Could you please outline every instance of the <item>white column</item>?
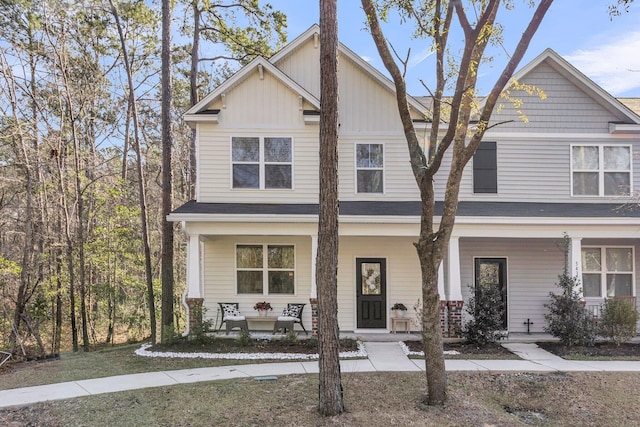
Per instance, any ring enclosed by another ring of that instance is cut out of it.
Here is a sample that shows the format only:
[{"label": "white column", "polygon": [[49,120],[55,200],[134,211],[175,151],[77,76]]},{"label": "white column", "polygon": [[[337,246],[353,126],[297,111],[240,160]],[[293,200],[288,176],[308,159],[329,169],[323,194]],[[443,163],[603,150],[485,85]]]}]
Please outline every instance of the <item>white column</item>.
[{"label": "white column", "polygon": [[311,276],[310,281],[311,285],[310,298],[314,299],[317,298],[317,294],[316,271],[316,264],[318,244],[318,239],[317,235],[311,235]]},{"label": "white column", "polygon": [[196,234],[188,236],[187,253],[187,269],[186,273],[187,291],[187,298],[202,298],[203,296],[201,280],[201,249],[200,236]]},{"label": "white column", "polygon": [[459,301],[463,300],[462,293],[462,289],[460,269],[460,260],[459,237],[454,237],[452,236],[449,243],[448,264],[448,268],[449,296],[448,301]]},{"label": "white column", "polygon": [[[574,277],[577,277],[581,285],[582,279],[582,270],[581,247],[581,242],[582,238],[571,237],[571,240],[570,257],[569,256],[570,262],[569,271],[568,273]],[[582,297],[583,295],[582,287],[580,284],[578,291]]]},{"label": "white column", "polygon": [[445,288],[444,273],[444,260],[440,263],[438,271],[438,291],[440,299],[441,300],[446,300]]}]

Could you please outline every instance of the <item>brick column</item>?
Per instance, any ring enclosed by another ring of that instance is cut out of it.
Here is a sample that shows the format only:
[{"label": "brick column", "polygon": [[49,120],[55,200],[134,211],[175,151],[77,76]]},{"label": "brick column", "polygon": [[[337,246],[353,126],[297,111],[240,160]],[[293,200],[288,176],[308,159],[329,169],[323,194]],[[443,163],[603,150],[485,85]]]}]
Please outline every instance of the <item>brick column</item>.
[{"label": "brick column", "polygon": [[204,333],[203,328],[203,298],[186,298],[186,302],[189,309],[188,321],[189,323],[189,337],[201,336]]},{"label": "brick column", "polygon": [[447,330],[448,332],[447,321],[447,301],[441,300],[440,303],[440,314],[441,332],[443,337],[448,337]]},{"label": "brick column", "polygon": [[318,303],[317,298],[310,298],[311,318],[311,323],[312,321],[311,327],[313,336],[317,336],[318,332]]},{"label": "brick column", "polygon": [[464,301],[459,300],[457,301],[447,301],[448,311],[447,319],[448,323],[448,338],[460,338],[460,331],[462,328],[462,312]]}]

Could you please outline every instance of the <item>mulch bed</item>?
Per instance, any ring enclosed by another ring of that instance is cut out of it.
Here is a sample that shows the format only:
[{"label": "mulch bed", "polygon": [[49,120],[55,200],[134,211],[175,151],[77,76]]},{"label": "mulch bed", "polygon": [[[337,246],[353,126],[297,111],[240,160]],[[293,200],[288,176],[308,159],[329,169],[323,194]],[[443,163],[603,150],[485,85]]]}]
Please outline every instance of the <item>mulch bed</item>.
[{"label": "mulch bed", "polygon": [[[456,351],[463,355],[489,355],[504,356],[512,354],[511,352],[503,347],[499,344],[491,344],[481,347],[476,345],[463,342],[452,342],[448,343],[444,343],[443,346],[444,351]],[[423,351],[423,345],[421,341],[405,341],[405,343],[411,351]]]},{"label": "mulch bed", "polygon": [[617,347],[614,343],[606,342],[597,343],[592,346],[576,346],[568,347],[558,342],[538,342],[537,345],[543,349],[564,358],[582,358],[589,357],[619,359],[622,358],[629,360],[640,360],[640,343],[624,343]]},{"label": "mulch bed", "polygon": [[[157,344],[149,348],[148,351],[167,352],[191,352],[214,353],[283,353],[312,354],[317,353],[317,340],[313,339],[301,339],[296,342],[284,339],[266,340],[251,340],[250,345],[241,345],[235,338],[213,338],[215,339],[197,340],[191,340],[181,339],[173,343],[167,344]],[[352,339],[340,339],[340,352],[357,351],[358,347],[357,341]]]}]

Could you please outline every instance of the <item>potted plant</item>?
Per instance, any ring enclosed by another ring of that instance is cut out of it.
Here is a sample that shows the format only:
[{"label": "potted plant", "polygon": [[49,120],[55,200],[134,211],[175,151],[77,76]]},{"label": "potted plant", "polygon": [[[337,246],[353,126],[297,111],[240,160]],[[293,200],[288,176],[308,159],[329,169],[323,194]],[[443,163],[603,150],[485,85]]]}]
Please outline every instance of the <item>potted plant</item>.
[{"label": "potted plant", "polygon": [[274,310],[269,302],[263,301],[264,302],[259,302],[255,304],[253,308],[258,311],[260,317],[261,316],[265,316],[267,315],[267,311],[269,311]]},{"label": "potted plant", "polygon": [[398,316],[400,317],[404,317],[406,313],[407,309],[407,307],[402,303],[395,303],[391,308],[391,310],[396,311]]}]

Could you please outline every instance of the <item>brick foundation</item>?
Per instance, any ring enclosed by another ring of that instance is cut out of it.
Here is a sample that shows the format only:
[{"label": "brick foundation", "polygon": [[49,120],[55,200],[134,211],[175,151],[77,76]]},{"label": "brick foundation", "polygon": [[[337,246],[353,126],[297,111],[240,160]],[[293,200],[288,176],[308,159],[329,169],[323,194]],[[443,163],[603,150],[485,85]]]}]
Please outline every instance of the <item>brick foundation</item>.
[{"label": "brick foundation", "polygon": [[189,314],[188,318],[189,326],[189,336],[195,336],[203,333],[203,298],[186,298],[186,303],[189,308]]},{"label": "brick foundation", "polygon": [[312,334],[313,336],[317,336],[318,332],[318,303],[317,298],[310,298],[311,320],[311,324]]}]

